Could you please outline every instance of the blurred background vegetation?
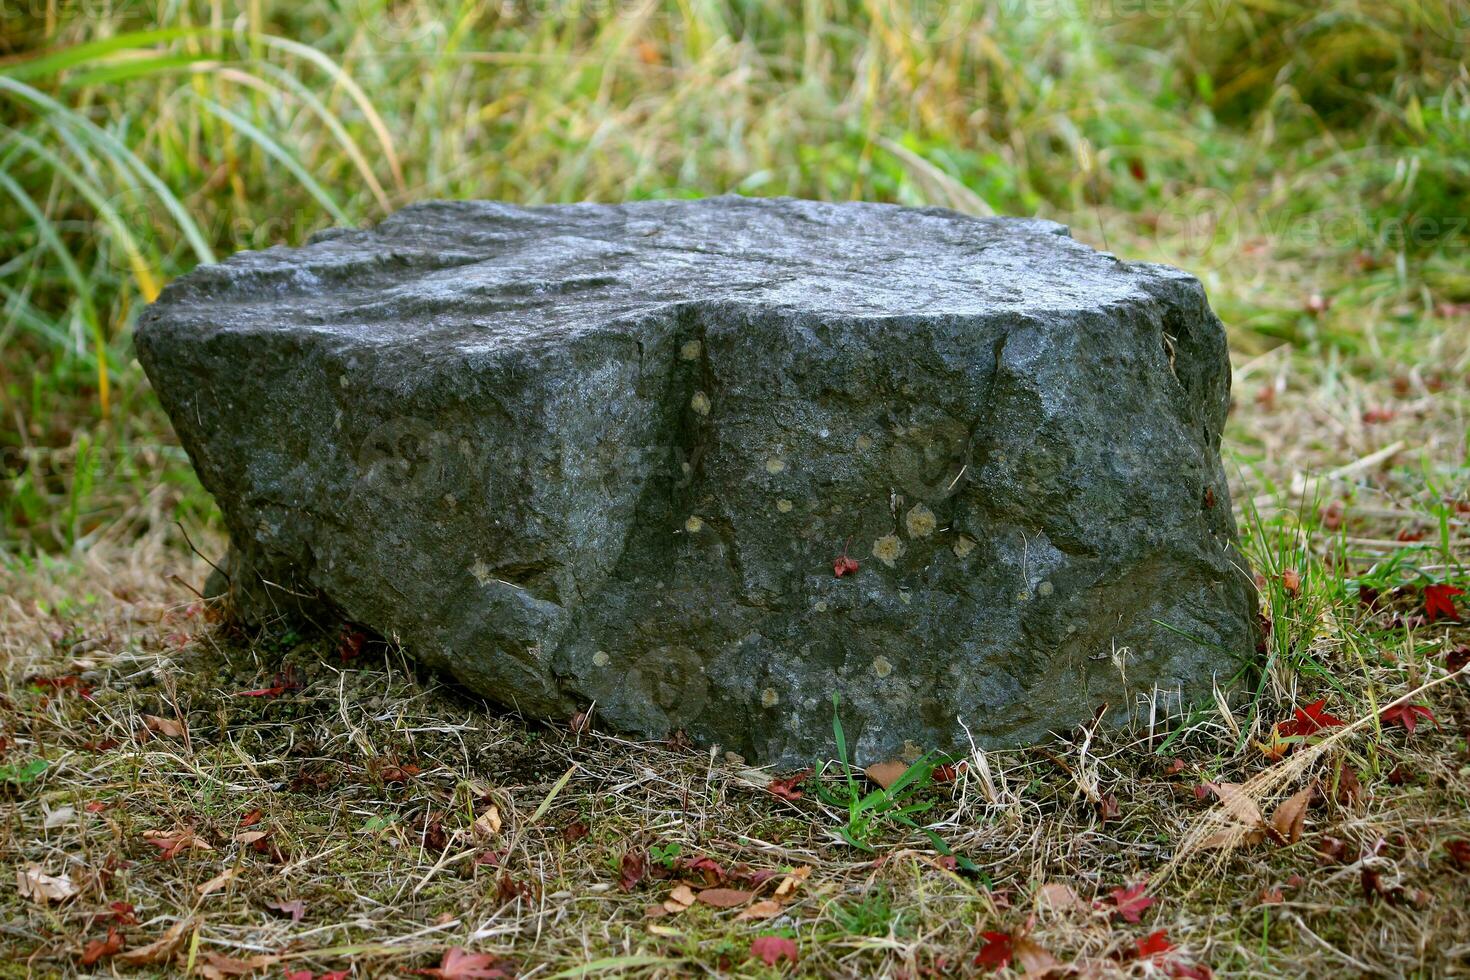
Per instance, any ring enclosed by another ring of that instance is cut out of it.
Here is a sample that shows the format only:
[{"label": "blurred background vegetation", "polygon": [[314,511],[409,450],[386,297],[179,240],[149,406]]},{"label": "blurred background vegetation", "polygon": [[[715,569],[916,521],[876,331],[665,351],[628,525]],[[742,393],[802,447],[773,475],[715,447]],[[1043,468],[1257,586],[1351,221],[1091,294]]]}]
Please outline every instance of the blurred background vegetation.
[{"label": "blurred background vegetation", "polygon": [[1041,215],[1069,223],[1079,238],[1131,258],[1171,261],[1202,276],[1242,358],[1285,344],[1315,361],[1370,372],[1423,361],[1422,348],[1447,331],[1465,331],[1470,304],[1470,76],[1465,65],[1470,9],[1462,0],[1248,0],[416,0],[0,0],[0,557],[23,564],[165,526],[209,526],[213,517],[131,354],[130,324],[169,278],[238,250],[297,243],[324,225],[372,223],[401,204],[430,197],[499,198],[529,203],[737,193],[938,204],[977,214]]}]

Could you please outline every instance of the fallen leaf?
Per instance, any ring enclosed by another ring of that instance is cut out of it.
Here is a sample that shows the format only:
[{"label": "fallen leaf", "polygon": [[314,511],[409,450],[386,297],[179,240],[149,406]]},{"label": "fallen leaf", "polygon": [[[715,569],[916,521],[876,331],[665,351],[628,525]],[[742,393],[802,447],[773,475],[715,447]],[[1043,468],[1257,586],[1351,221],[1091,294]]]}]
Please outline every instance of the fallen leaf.
[{"label": "fallen leaf", "polygon": [[1445,847],[1452,861],[1460,871],[1470,871],[1470,840],[1457,839],[1445,842]]},{"label": "fallen leaf", "polygon": [[111,903],[109,907],[116,924],[123,926],[136,925],[138,921],[134,915],[135,909],[131,903],[118,901]]},{"label": "fallen leaf", "polygon": [[670,893],[668,900],[673,902],[685,908],[693,905],[696,900],[696,896],[692,889],[686,884],[680,883]]},{"label": "fallen leaf", "polygon": [[149,965],[164,962],[172,958],[181,946],[185,932],[192,926],[193,921],[185,919],[176,923],[171,927],[157,940],[144,946],[128,950],[114,956],[114,961],[131,966]]},{"label": "fallen leaf", "polygon": [[590,830],[584,822],[577,821],[568,824],[561,829],[561,836],[566,843],[574,843],[587,837],[590,835]]},{"label": "fallen leaf", "polygon": [[1020,964],[1026,976],[1044,977],[1061,968],[1062,964],[1048,951],[1035,942],[1024,936],[1013,939],[1013,946],[1015,957]]},{"label": "fallen leaf", "polygon": [[218,953],[210,952],[203,955],[203,961],[197,968],[200,975],[212,980],[220,980],[225,977],[238,976],[247,976],[265,969],[278,962],[279,957],[268,955],[259,955],[243,959],[231,957]]},{"label": "fallen leaf", "polygon": [[1427,619],[1432,622],[1441,617],[1457,621],[1461,618],[1454,602],[1454,597],[1465,594],[1463,589],[1445,584],[1432,584],[1424,587],[1424,608]]},{"label": "fallen leaf", "polygon": [[768,791],[779,797],[790,800],[802,799],[803,791],[798,788],[813,772],[809,769],[797,773],[785,778],[773,778],[767,786]]},{"label": "fallen leaf", "polygon": [[239,697],[264,697],[273,698],[278,697],[290,691],[299,689],[301,685],[292,669],[288,666],[284,672],[276,674],[271,685],[264,688],[237,692],[232,696]]},{"label": "fallen leaf", "polygon": [[502,819],[497,807],[492,803],[484,813],[475,820],[474,827],[475,832],[483,836],[493,836],[499,833],[502,827]]},{"label": "fallen leaf", "polygon": [[1151,933],[1147,936],[1137,941],[1136,948],[1137,956],[1142,959],[1156,958],[1172,951],[1175,947],[1168,940],[1166,930],[1161,929]]},{"label": "fallen leaf", "polygon": [[1295,596],[1299,593],[1301,584],[1300,573],[1294,569],[1286,569],[1281,572],[1280,577],[1283,588],[1288,595]]},{"label": "fallen leaf", "polygon": [[750,955],[761,960],[768,966],[774,966],[784,959],[794,964],[798,962],[799,951],[796,942],[788,938],[771,935],[764,935],[753,940],[750,949]]},{"label": "fallen leaf", "polygon": [[144,714],[143,719],[146,728],[158,734],[170,737],[184,737],[187,732],[187,726],[180,721],[159,716]]},{"label": "fallen leaf", "polygon": [[812,871],[811,866],[801,866],[788,873],[778,885],[773,895],[776,900],[784,904],[790,902],[801,883],[809,877]]},{"label": "fallen leaf", "polygon": [[1278,904],[1284,902],[1284,895],[1281,888],[1263,888],[1258,897],[1258,902],[1263,905]]},{"label": "fallen leaf", "polygon": [[1280,723],[1278,727],[1281,735],[1289,737],[1298,736],[1309,736],[1328,728],[1341,726],[1345,724],[1342,720],[1325,711],[1325,697],[1303,707],[1299,707],[1294,710],[1293,718],[1288,721]]},{"label": "fallen leaf", "polygon": [[492,954],[472,953],[461,948],[450,948],[444,953],[440,966],[436,968],[415,970],[411,972],[444,980],[501,980],[510,975],[498,966],[498,958]]},{"label": "fallen leaf", "polygon": [[1244,790],[1240,784],[1226,782],[1206,784],[1214,793],[1226,811],[1239,822],[1251,827],[1263,825],[1263,817],[1258,806]]},{"label": "fallen leaf", "polygon": [[305,903],[299,898],[278,902],[267,902],[266,907],[290,919],[294,923],[302,922],[306,909]]},{"label": "fallen leaf", "polygon": [[1313,783],[1294,794],[1285,801],[1273,812],[1270,823],[1273,839],[1279,844],[1288,845],[1297,843],[1301,838],[1306,812],[1316,793],[1317,785]]},{"label": "fallen leaf", "polygon": [[246,845],[251,845],[271,835],[269,831],[243,831],[234,837],[234,842]]},{"label": "fallen leaf", "polygon": [[237,873],[235,868],[229,868],[197,887],[197,891],[200,896],[205,896],[225,886]]},{"label": "fallen leaf", "polygon": [[1062,883],[1054,882],[1043,884],[1037,892],[1038,905],[1058,913],[1086,913],[1090,911],[1090,906],[1080,898],[1070,886]]},{"label": "fallen leaf", "polygon": [[901,761],[892,760],[876,763],[865,768],[865,773],[870,780],[882,788],[886,790],[896,783],[910,767]]},{"label": "fallen leaf", "polygon": [[1438,729],[1439,725],[1433,713],[1427,706],[1405,703],[1388,708],[1380,713],[1380,718],[1384,723],[1397,724],[1404,728],[1408,735],[1412,735],[1415,729],[1418,717],[1428,718]]},{"label": "fallen leaf", "polygon": [[1120,818],[1121,812],[1116,795],[1109,794],[1097,801],[1096,806],[1099,820],[1103,823]]},{"label": "fallen leaf", "polygon": [[700,891],[696,897],[699,902],[718,908],[725,909],[732,908],[747,904],[754,896],[752,892],[742,890],[726,888],[710,888]]},{"label": "fallen leaf", "polygon": [[115,925],[109,925],[106,939],[95,939],[88,942],[80,959],[80,964],[85,967],[91,967],[103,958],[113,956],[122,950],[124,945],[124,938]]},{"label": "fallen leaf", "polygon": [[982,932],[984,944],[973,960],[973,965],[992,971],[996,971],[1006,968],[1010,963],[1014,955],[1013,938],[1008,932]]},{"label": "fallen leaf", "polygon": [[779,902],[772,900],[762,900],[751,905],[736,916],[736,921],[751,920],[763,920],[772,918],[781,913],[783,907]]},{"label": "fallen leaf", "polygon": [[16,871],[18,891],[21,897],[43,905],[64,901],[76,895],[78,890],[68,875],[51,876],[45,873],[39,865],[32,864],[28,868]]},{"label": "fallen leaf", "polygon": [[1114,913],[1129,923],[1138,923],[1144,911],[1154,903],[1154,899],[1145,894],[1147,879],[1136,884],[1115,889],[1110,893],[1115,905]]},{"label": "fallen leaf", "polygon": [[646,873],[646,857],[643,852],[635,850],[628,850],[621,859],[620,865],[619,888],[625,892],[631,892],[643,879]]},{"label": "fallen leaf", "polygon": [[1344,761],[1339,768],[1336,788],[1334,798],[1339,805],[1346,806],[1354,806],[1363,799],[1363,787],[1354,769]]},{"label": "fallen leaf", "polygon": [[171,831],[150,830],[144,832],[143,837],[150,844],[158,848],[160,852],[159,857],[163,860],[172,860],[185,851],[198,849],[213,852],[214,848],[188,828]]}]

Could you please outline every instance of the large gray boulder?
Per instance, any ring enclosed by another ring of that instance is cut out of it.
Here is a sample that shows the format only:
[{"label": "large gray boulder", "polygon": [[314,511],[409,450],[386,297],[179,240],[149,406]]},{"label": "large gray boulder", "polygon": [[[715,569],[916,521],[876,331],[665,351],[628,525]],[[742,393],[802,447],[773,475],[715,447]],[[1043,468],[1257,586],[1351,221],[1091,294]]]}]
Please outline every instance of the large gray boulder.
[{"label": "large gray boulder", "polygon": [[[686,735],[762,762],[792,764],[831,754],[832,693],[842,693],[844,724],[863,762],[933,748],[1019,744],[1088,719],[1106,702],[1118,720],[1148,699],[1197,701],[1254,655],[1256,598],[1236,537],[1219,450],[1230,385],[1225,336],[1196,279],[1168,267],[1124,262],[1072,240],[1062,226],[1039,220],[972,219],[940,209],[731,198],[528,208],[480,201],[410,206],[371,230],[331,230],[302,248],[243,253],[174,281],[140,321],[136,350],[202,480],[222,508],[232,541],[227,590],[246,619],[341,617],[369,626],[475,691],[531,716],[565,719],[594,702],[599,725],[644,736]],[[858,569],[838,577],[833,562],[846,552]]]}]

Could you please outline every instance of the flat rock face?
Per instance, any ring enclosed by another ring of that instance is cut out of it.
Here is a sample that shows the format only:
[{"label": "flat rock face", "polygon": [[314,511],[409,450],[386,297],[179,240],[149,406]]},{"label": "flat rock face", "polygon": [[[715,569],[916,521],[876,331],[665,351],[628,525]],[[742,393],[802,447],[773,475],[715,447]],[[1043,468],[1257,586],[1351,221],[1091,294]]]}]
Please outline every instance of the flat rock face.
[{"label": "flat rock face", "polygon": [[[1200,699],[1254,654],[1255,594],[1236,537],[1218,450],[1230,383],[1224,334],[1196,279],[1168,267],[1126,263],[1077,243],[1057,224],[874,205],[725,199],[525,208],[489,202],[428,203],[405,209],[371,230],[326,232],[305,247],[242,254],[173,282],[139,324],[136,350],[232,534],[228,589],[246,617],[337,616],[367,625],[476,691],[532,716],[565,719],[594,702],[598,725],[655,738],[679,731],[761,762],[796,764],[832,754],[832,693],[842,694],[844,727],[862,762],[934,748],[1024,743],[1090,718],[1105,701],[1117,720],[1148,697]],[[845,551],[860,567],[838,578],[833,563]]]}]

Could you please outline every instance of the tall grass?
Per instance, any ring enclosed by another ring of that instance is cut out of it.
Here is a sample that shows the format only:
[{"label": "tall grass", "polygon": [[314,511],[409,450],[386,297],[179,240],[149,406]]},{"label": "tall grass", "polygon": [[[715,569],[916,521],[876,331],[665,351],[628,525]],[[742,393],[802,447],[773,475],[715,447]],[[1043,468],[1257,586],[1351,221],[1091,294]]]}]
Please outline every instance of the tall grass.
[{"label": "tall grass", "polygon": [[[239,249],[295,242],[325,224],[371,222],[404,202],[429,197],[492,197],[535,203],[735,192],[940,204],[976,213],[1041,214],[1072,223],[1081,237],[1127,254],[1199,267],[1246,348],[1277,342],[1355,344],[1355,327],[1302,320],[1293,304],[1301,282],[1356,262],[1372,303],[1456,301],[1470,297],[1464,250],[1470,232],[1450,229],[1470,190],[1470,94],[1457,6],[1410,1],[1227,5],[1183,0],[1169,17],[1150,4],[1116,17],[1106,3],[896,0],[436,0],[408,5],[378,0],[98,2],[19,0],[26,6],[0,59],[0,393],[9,495],[0,536],[46,547],[82,545],[130,511],[131,491],[107,498],[116,480],[98,479],[65,523],[46,518],[56,500],[74,500],[79,453],[103,467],[154,453],[157,472],[188,483],[129,353],[129,324],[169,277]],[[1278,282],[1244,282],[1232,259],[1263,238],[1284,261]],[[1201,200],[1209,212],[1203,247],[1195,225]]]}]

